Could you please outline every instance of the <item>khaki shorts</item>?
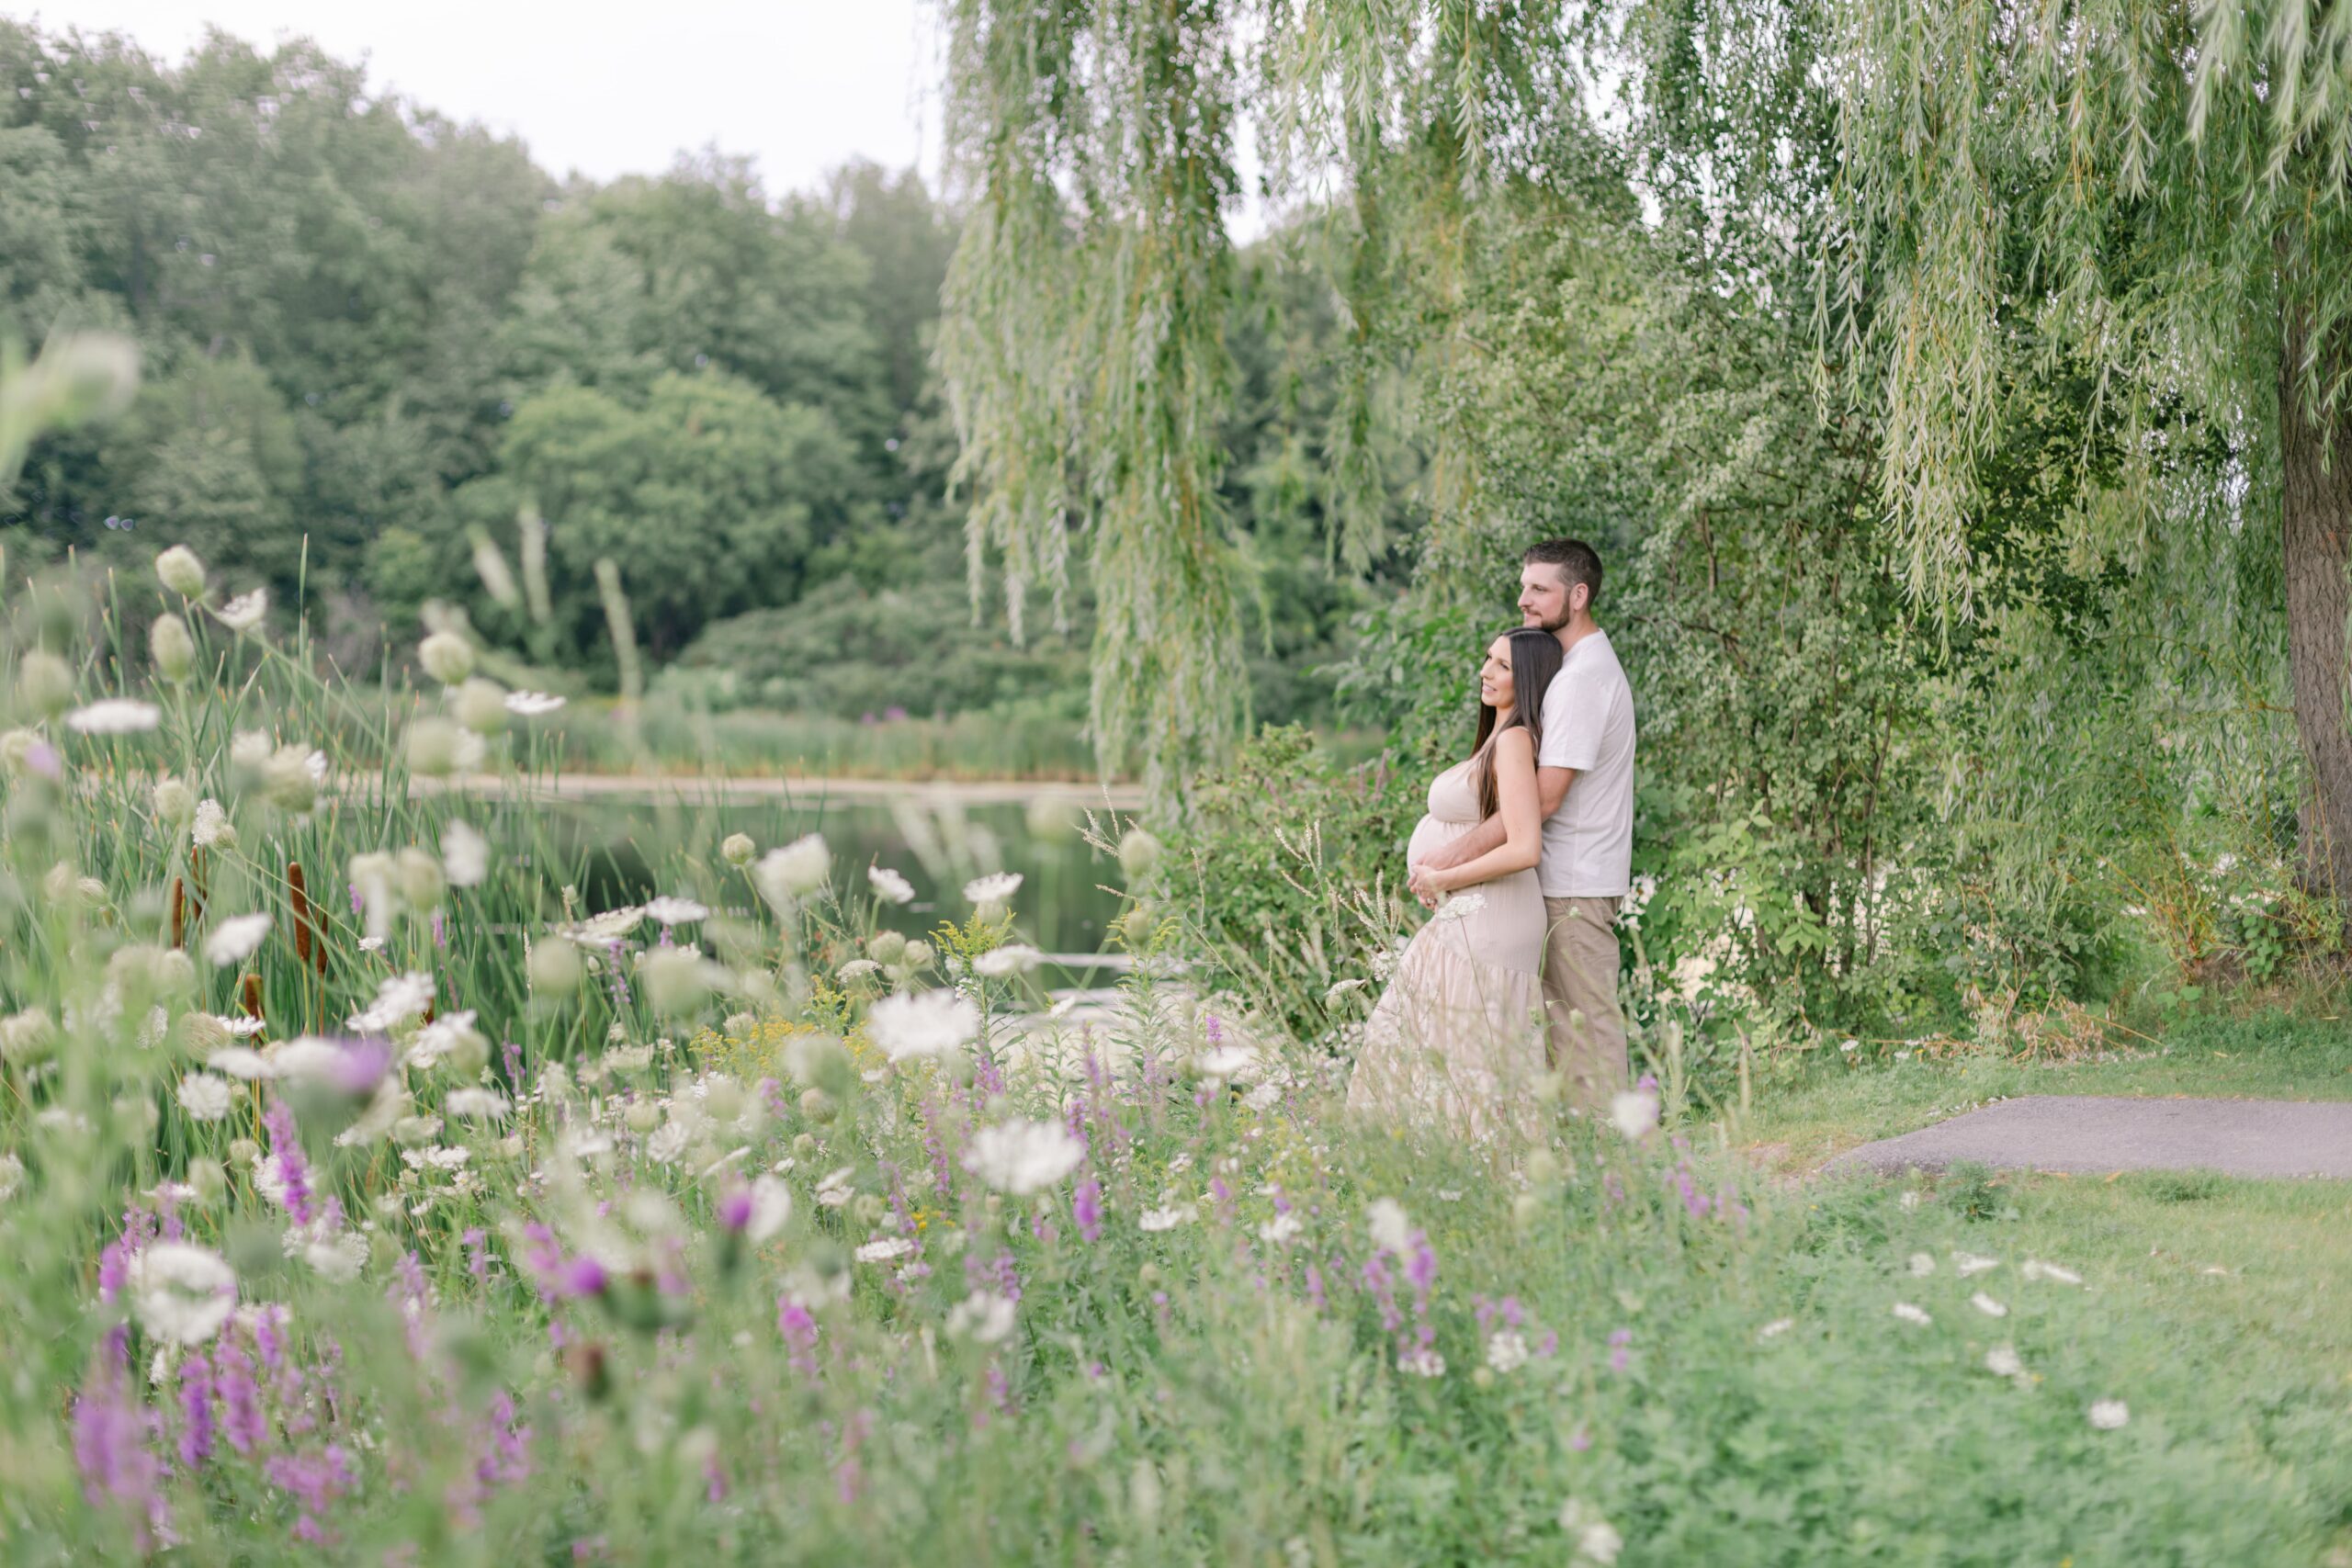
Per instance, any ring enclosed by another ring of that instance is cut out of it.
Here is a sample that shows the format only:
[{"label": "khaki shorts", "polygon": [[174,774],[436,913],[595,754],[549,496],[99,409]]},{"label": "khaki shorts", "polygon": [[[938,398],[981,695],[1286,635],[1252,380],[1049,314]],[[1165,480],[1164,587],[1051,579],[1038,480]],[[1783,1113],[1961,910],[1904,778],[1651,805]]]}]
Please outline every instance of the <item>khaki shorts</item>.
[{"label": "khaki shorts", "polygon": [[[1626,1026],[1618,998],[1619,942],[1613,926],[1621,901],[1618,897],[1546,897],[1547,931],[1542,963],[1542,986],[1548,1020],[1548,1065],[1564,1075],[1569,1103],[1589,1111],[1605,1109],[1612,1096],[1629,1085]],[[1571,1022],[1571,1014],[1581,1014],[1581,1027]]]}]

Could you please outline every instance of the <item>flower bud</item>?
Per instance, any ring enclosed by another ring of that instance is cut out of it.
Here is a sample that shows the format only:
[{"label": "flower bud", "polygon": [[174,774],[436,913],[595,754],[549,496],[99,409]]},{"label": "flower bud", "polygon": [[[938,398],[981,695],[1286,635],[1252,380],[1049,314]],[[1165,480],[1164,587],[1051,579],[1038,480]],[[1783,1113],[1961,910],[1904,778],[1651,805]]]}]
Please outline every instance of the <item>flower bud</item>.
[{"label": "flower bud", "polygon": [[646,953],[639,969],[647,1000],[658,1014],[673,1017],[695,1011],[707,998],[710,989],[709,972],[713,967],[693,949],[684,947],[654,948]]},{"label": "flower bud", "polygon": [[153,815],[158,824],[175,829],[184,829],[193,821],[198,799],[193,791],[184,781],[168,775],[157,781],[153,788],[152,798]]},{"label": "flower bud", "polygon": [[867,953],[872,959],[887,967],[897,967],[904,960],[909,940],[901,933],[894,931],[884,930],[876,932],[867,942]]},{"label": "flower bud", "polygon": [[209,1057],[212,1052],[225,1048],[232,1043],[232,1036],[219,1018],[208,1012],[191,1011],[181,1015],[178,1021],[178,1030],[181,1045],[190,1055],[201,1058]]},{"label": "flower bud", "polygon": [[1141,881],[1157,866],[1163,849],[1157,838],[1144,829],[1133,828],[1122,840],[1118,848],[1118,857],[1123,873],[1130,882]]},{"label": "flower bud", "polygon": [[411,908],[429,911],[441,902],[446,889],[445,874],[440,861],[425,852],[412,846],[400,851],[394,860],[393,875],[400,896]]},{"label": "flower bud", "polygon": [[560,940],[549,940],[534,944],[529,956],[528,972],[532,991],[558,996],[567,995],[578,987],[582,977],[582,967],[579,952],[571,942]]},{"label": "flower bud", "polygon": [[441,1127],[440,1118],[413,1114],[397,1119],[391,1130],[391,1137],[394,1143],[404,1148],[423,1147],[433,1141]]},{"label": "flower bud", "polygon": [[919,939],[907,941],[901,959],[902,966],[910,971],[919,971],[932,964],[935,956],[933,950],[929,943]]},{"label": "flower bud", "polygon": [[490,1049],[487,1038],[477,1030],[468,1029],[460,1032],[442,1059],[460,1081],[469,1081],[478,1078],[489,1062]]},{"label": "flower bud", "polygon": [[1077,807],[1067,798],[1046,795],[1034,796],[1026,811],[1026,828],[1032,838],[1051,843],[1066,841],[1074,836],[1080,814]]},{"label": "flower bud", "polygon": [[188,600],[200,600],[205,594],[207,583],[206,569],[200,559],[186,545],[176,545],[159,553],[154,559],[154,568],[159,579],[166,589]]},{"label": "flower bud", "polygon": [[296,744],[277,747],[261,768],[261,793],[271,805],[298,817],[310,811],[315,804],[319,779],[311,750]]},{"label": "flower bud", "polygon": [[153,623],[150,630],[151,657],[157,674],[164,680],[174,684],[185,682],[192,672],[195,656],[194,641],[185,621],[176,615],[165,615]]},{"label": "flower bud", "polygon": [[445,630],[435,632],[424,638],[418,649],[419,661],[428,674],[447,686],[455,686],[466,681],[474,669],[474,652],[469,643],[458,633]]},{"label": "flower bud", "polygon": [[633,1131],[641,1134],[650,1133],[659,1125],[662,1120],[662,1112],[659,1105],[650,1099],[638,1099],[630,1101],[623,1114],[624,1122]]},{"label": "flower bud", "polygon": [[1156,911],[1148,904],[1137,903],[1120,918],[1119,926],[1125,943],[1131,949],[1148,946],[1157,928],[1158,919]]},{"label": "flower bud", "polygon": [[810,1088],[803,1091],[799,1100],[799,1109],[804,1116],[814,1122],[826,1123],[832,1121],[838,1111],[838,1105],[833,1097],[821,1089]]},{"label": "flower bud", "polygon": [[506,692],[498,683],[484,678],[476,677],[466,680],[455,694],[454,709],[458,722],[474,734],[485,736],[499,733],[506,728],[510,713],[505,705]]},{"label": "flower bud", "polygon": [[219,1160],[207,1156],[199,1156],[190,1160],[186,1172],[187,1184],[194,1190],[196,1202],[208,1206],[220,1201],[226,1190],[226,1173]]},{"label": "flower bud", "polygon": [[723,1125],[734,1123],[742,1114],[748,1103],[747,1093],[739,1082],[728,1075],[720,1074],[710,1077],[705,1085],[704,1110],[713,1121]]},{"label": "flower bud", "polygon": [[49,718],[55,718],[72,701],[74,684],[74,671],[64,660],[44,649],[32,649],[24,654],[19,662],[17,688],[20,700],[28,707]]},{"label": "flower bud", "polygon": [[854,1216],[862,1227],[870,1228],[877,1224],[888,1212],[888,1205],[880,1196],[873,1193],[861,1193],[853,1201],[851,1208]]},{"label": "flower bud", "polygon": [[464,730],[445,716],[427,715],[412,721],[407,733],[407,761],[411,773],[420,777],[443,777],[479,761],[483,751],[481,738]]},{"label": "flower bud", "polygon": [[245,1136],[232,1140],[229,1150],[231,1164],[240,1167],[251,1167],[258,1163],[261,1157],[261,1146],[254,1140]]},{"label": "flower bud", "polygon": [[720,847],[721,857],[729,865],[740,869],[749,865],[756,855],[756,845],[749,834],[737,832],[727,836]]}]

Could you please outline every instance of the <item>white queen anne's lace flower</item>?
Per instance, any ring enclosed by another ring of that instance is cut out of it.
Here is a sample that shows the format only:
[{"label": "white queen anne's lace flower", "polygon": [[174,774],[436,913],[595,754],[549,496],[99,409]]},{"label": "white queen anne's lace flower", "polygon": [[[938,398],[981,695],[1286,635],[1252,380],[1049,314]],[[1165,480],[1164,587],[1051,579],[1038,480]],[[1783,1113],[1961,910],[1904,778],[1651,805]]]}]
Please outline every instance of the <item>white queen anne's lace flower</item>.
[{"label": "white queen anne's lace flower", "polygon": [[752,875],[761,894],[772,906],[781,908],[794,898],[814,893],[825,884],[831,874],[831,852],[821,833],[810,833],[790,843],[770,851],[752,867]]},{"label": "white queen anne's lace flower", "polygon": [[228,918],[220,921],[208,938],[205,948],[206,958],[212,965],[224,967],[240,963],[257,950],[272,926],[272,916],[266,912],[257,912]]},{"label": "white queen anne's lace flower", "polygon": [[1057,1123],[1017,1120],[982,1128],[973,1140],[965,1158],[966,1168],[993,1190],[1015,1195],[1025,1195],[1058,1182],[1073,1171],[1085,1156],[1085,1145]]},{"label": "white queen anne's lace flower", "polygon": [[2128,1404],[2121,1400],[2102,1400],[2095,1403],[2089,1407],[2088,1417],[2090,1425],[2100,1430],[2119,1430],[2127,1424],[2130,1418]]},{"label": "white queen anne's lace flower", "polygon": [[1412,1248],[1412,1227],[1408,1213],[1396,1200],[1384,1197],[1374,1201],[1367,1208],[1370,1233],[1374,1245],[1400,1258]]},{"label": "white queen anne's lace flower", "polygon": [[567,704],[564,696],[534,691],[514,691],[505,696],[505,705],[510,712],[522,716],[539,716],[558,711]]},{"label": "white queen anne's lace flower", "polygon": [[156,705],[132,699],[109,698],[100,700],[76,709],[66,715],[65,725],[76,733],[89,735],[119,735],[142,732],[153,729],[160,723],[161,710]]},{"label": "white queen anne's lace flower", "polygon": [[209,1122],[220,1121],[230,1114],[232,1104],[232,1087],[227,1079],[210,1073],[196,1073],[184,1076],[178,1088],[178,1100],[184,1112],[196,1121]]},{"label": "white queen anne's lace flower", "polygon": [[1010,1298],[990,1292],[976,1291],[951,1310],[946,1324],[946,1330],[951,1336],[969,1337],[978,1343],[993,1344],[1001,1340],[1012,1331],[1015,1321],[1015,1304]]},{"label": "white queen anne's lace flower", "polygon": [[644,907],[644,915],[661,925],[668,927],[698,922],[708,918],[709,911],[707,907],[694,900],[681,897],[664,896],[652,900]]},{"label": "white queen anne's lace flower", "polygon": [[1144,1233],[1159,1233],[1169,1231],[1193,1219],[1193,1212],[1187,1206],[1164,1206],[1145,1211],[1138,1218],[1138,1226]]},{"label": "white queen anne's lace flower", "polygon": [[907,1256],[915,1250],[916,1243],[903,1236],[876,1237],[856,1248],[854,1256],[858,1262],[889,1262]]},{"label": "white queen anne's lace flower", "polygon": [[237,1303],[235,1273],[215,1252],[184,1242],[159,1241],[147,1246],[130,1261],[129,1283],[132,1310],[143,1326],[158,1338],[181,1346],[195,1346],[209,1340],[234,1312]]},{"label": "white queen anne's lace flower", "polygon": [[1004,904],[1010,902],[1023,882],[1023,874],[1016,873],[999,873],[978,878],[967,884],[963,891],[967,900],[976,905],[989,903]]},{"label": "white queen anne's lace flower", "polygon": [[224,809],[217,799],[207,797],[199,801],[196,808],[191,832],[192,843],[198,847],[212,847],[225,843],[225,847],[234,847],[235,834]]},{"label": "white queen anne's lace flower", "polygon": [[1657,1127],[1660,1109],[1658,1095],[1644,1089],[1618,1092],[1612,1098],[1610,1113],[1612,1123],[1622,1134],[1630,1140],[1638,1140]]},{"label": "white queen anne's lace flower", "polygon": [[243,632],[257,627],[266,615],[268,602],[267,590],[257,588],[245,594],[233,597],[221,605],[215,615],[216,620],[232,631]]},{"label": "white queen anne's lace flower", "polygon": [[951,989],[941,989],[921,994],[899,994],[881,999],[868,1012],[867,1024],[870,1036],[893,1062],[942,1055],[958,1049],[977,1034],[980,1022],[978,1007]]},{"label": "white queen anne's lace flower", "polygon": [[1485,893],[1473,890],[1453,895],[1441,904],[1432,918],[1439,921],[1457,921],[1476,914],[1486,907],[1487,899]]},{"label": "white queen anne's lace flower", "polygon": [[986,977],[1003,977],[1028,971],[1043,961],[1044,954],[1035,947],[1023,943],[1007,943],[979,955],[972,961],[975,972]]},{"label": "white queen anne's lace flower", "polygon": [[1917,1325],[1925,1326],[1932,1322],[1931,1316],[1923,1309],[1912,1303],[1897,1301],[1892,1308],[1893,1315],[1905,1322]]},{"label": "white queen anne's lace flower", "polygon": [[1992,1347],[1987,1352],[1984,1361],[1984,1369],[1997,1376],[2018,1378],[2024,1376],[2024,1366],[2014,1346],[2005,1343]]},{"label": "white queen anne's lace flower", "polygon": [[409,972],[381,981],[375,1002],[346,1021],[350,1028],[366,1032],[385,1033],[410,1018],[421,1015],[435,998],[435,983],[431,975]]},{"label": "white queen anne's lace flower", "polygon": [[487,877],[491,847],[484,836],[463,821],[452,819],[445,830],[442,840],[444,867],[449,885],[458,887],[479,886]]},{"label": "white queen anne's lace flower", "polygon": [[878,866],[868,866],[867,874],[870,886],[878,897],[894,905],[904,905],[914,897],[915,890],[909,879],[896,870]]}]

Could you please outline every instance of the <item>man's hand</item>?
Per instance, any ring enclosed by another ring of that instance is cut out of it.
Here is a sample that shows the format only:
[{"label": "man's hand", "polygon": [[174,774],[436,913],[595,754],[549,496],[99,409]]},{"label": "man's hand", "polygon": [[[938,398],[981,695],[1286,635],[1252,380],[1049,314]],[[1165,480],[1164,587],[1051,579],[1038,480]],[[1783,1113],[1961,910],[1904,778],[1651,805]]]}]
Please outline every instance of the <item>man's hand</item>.
[{"label": "man's hand", "polygon": [[1437,908],[1439,896],[1443,890],[1436,869],[1425,863],[1418,863],[1408,867],[1408,888],[1425,908],[1433,910]]}]

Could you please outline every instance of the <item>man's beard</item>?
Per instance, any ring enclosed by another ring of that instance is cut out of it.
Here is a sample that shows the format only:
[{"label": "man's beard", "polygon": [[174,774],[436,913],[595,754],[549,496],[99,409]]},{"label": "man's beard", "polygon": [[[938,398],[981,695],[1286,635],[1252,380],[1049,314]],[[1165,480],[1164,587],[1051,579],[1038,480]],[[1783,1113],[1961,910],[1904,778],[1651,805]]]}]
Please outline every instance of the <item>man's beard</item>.
[{"label": "man's beard", "polygon": [[1557,619],[1547,619],[1539,616],[1528,623],[1532,628],[1555,634],[1570,621],[1574,612],[1565,609]]}]

